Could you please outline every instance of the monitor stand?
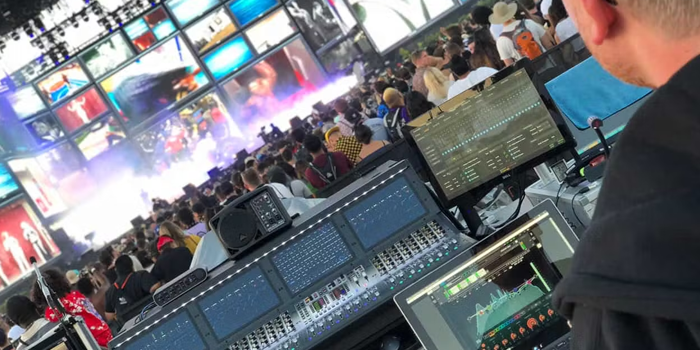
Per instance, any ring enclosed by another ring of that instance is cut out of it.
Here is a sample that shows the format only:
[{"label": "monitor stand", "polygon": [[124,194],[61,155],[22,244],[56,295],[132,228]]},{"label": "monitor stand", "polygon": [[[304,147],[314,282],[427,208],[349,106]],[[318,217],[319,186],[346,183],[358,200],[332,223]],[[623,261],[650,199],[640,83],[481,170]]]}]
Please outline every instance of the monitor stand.
[{"label": "monitor stand", "polygon": [[470,232],[469,236],[473,238],[479,237],[485,234],[487,229],[474,206],[479,202],[472,194],[465,194],[456,199],[455,203],[463,218]]}]

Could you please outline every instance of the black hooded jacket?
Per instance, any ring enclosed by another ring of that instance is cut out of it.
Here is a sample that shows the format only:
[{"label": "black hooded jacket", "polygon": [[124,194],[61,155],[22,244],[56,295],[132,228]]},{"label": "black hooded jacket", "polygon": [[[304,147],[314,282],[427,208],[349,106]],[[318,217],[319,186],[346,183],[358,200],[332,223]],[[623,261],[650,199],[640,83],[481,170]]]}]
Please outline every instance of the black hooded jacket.
[{"label": "black hooded jacket", "polygon": [[571,271],[558,286],[553,299],[558,310],[572,321],[573,349],[588,350],[656,349],[679,350],[700,349],[700,102],[700,58],[695,58],[654,94],[629,123],[616,146],[609,165],[593,221],[578,247]]}]

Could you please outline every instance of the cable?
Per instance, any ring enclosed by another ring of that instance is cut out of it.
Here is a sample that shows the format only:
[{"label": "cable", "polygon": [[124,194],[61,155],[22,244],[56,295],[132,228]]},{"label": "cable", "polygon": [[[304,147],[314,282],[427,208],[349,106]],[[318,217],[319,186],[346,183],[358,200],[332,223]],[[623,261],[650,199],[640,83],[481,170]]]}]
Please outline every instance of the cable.
[{"label": "cable", "polygon": [[562,182],[557,192],[557,194],[555,200],[555,207],[559,208],[558,207],[558,202],[560,197],[561,191],[566,184],[566,182]]},{"label": "cable", "polygon": [[590,187],[584,187],[574,195],[571,202],[571,206],[573,214],[584,229],[588,228],[586,226],[578,216],[576,211],[575,208],[575,200],[578,195],[586,193],[590,191]]},{"label": "cable", "polygon": [[516,209],[510,217],[501,224],[493,227],[494,229],[498,229],[503,227],[511,221],[515,219],[519,216],[525,196],[524,189],[523,179],[525,175],[521,174],[516,183],[518,187],[518,193],[519,197],[518,204]]},{"label": "cable", "polygon": [[152,303],[147,304],[142,310],[139,317],[139,322],[143,320],[145,316],[145,312],[149,309],[157,305],[156,304],[155,302],[150,302]]}]

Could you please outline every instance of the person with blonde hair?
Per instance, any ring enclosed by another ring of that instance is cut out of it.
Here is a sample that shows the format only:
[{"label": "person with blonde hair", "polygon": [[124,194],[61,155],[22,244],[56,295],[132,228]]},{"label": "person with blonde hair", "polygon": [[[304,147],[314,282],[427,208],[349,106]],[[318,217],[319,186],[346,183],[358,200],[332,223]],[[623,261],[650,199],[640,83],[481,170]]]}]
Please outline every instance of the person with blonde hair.
[{"label": "person with blonde hair", "polygon": [[411,120],[405,105],[404,96],[397,90],[393,88],[387,88],[384,93],[383,97],[389,108],[389,111],[384,118],[384,125],[390,135],[391,141],[396,141],[404,136],[401,131],[402,127]]},{"label": "person with blonde hair", "polygon": [[170,221],[165,221],[160,225],[159,236],[165,236],[170,237],[176,243],[178,247],[186,247],[193,255],[202,238],[195,235],[189,235],[184,232],[179,226]]},{"label": "person with blonde hair", "polygon": [[441,71],[433,67],[426,68],[424,75],[424,80],[429,92],[427,96],[427,100],[438,106],[447,101],[448,93],[450,87],[452,83]]}]

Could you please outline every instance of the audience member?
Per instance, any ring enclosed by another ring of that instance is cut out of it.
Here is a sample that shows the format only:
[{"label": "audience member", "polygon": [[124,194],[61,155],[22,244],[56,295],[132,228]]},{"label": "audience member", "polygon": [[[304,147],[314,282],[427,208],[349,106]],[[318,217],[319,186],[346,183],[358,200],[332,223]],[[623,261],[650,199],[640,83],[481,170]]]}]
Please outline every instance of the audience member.
[{"label": "audience member", "polygon": [[524,11],[527,11],[528,17],[540,25],[545,26],[545,21],[541,14],[535,1],[536,0],[517,0],[517,3],[521,6]]},{"label": "audience member", "polygon": [[[444,33],[449,39],[448,43],[449,42],[454,43],[458,45],[464,46],[462,36],[462,27],[461,29],[459,25],[452,25],[444,29]],[[437,57],[442,57],[441,55]]]},{"label": "audience member", "polygon": [[549,18],[549,9],[551,6],[553,1],[551,0],[541,0],[540,4],[539,5],[540,12],[546,20],[552,21]]},{"label": "audience member", "polygon": [[183,247],[187,248],[192,255],[196,250],[196,246],[200,243],[201,239],[199,236],[186,234],[182,229],[170,221],[164,221],[160,226],[160,235],[161,237],[165,236],[173,239],[178,247]]},{"label": "audience member", "polygon": [[411,119],[415,119],[421,116],[429,111],[435,107],[435,105],[423,96],[423,94],[414,91],[406,96],[406,108]]},{"label": "audience member", "polygon": [[93,305],[98,313],[102,318],[106,320],[106,307],[105,303],[106,299],[106,291],[108,290],[108,286],[106,285],[102,288],[96,287],[91,279],[86,277],[83,277],[78,281],[77,286],[77,290],[87,298]]},{"label": "audience member", "polygon": [[383,118],[389,111],[388,107],[384,101],[383,96],[385,90],[391,86],[383,81],[378,81],[374,83],[373,88],[378,105],[377,110],[377,114],[378,118]]},{"label": "audience member", "polygon": [[161,236],[157,242],[157,249],[160,255],[158,257],[151,272],[151,274],[155,280],[159,281],[163,284],[166,284],[180,275],[189,270],[193,255],[190,250],[185,247],[179,245],[171,238],[167,236]]},{"label": "audience member", "polygon": [[19,295],[14,295],[9,298],[6,303],[7,314],[11,321],[26,331],[19,337],[16,350],[25,350],[31,345],[52,332],[56,325],[48,322],[46,319],[42,318],[39,308],[34,302],[25,296]]},{"label": "audience member", "polygon": [[481,67],[474,70],[470,70],[469,64],[461,58],[453,58],[452,65],[454,74],[458,76],[458,80],[449,88],[448,99],[451,99],[465,91],[470,89],[498,72],[497,70],[487,67]]},{"label": "audience member", "polygon": [[[195,222],[196,221],[201,223],[202,219],[207,207],[203,204],[203,203],[200,202],[196,203],[192,206],[192,210]],[[241,173],[236,173],[239,174]]]},{"label": "audience member", "polygon": [[[44,278],[48,286],[55,294],[59,299],[66,311],[69,315],[82,317],[87,327],[99,345],[105,348],[113,336],[109,327],[98,313],[93,305],[83,294],[76,290],[72,291],[70,286],[64,274],[54,269],[48,269],[43,274]],[[45,310],[45,317],[49,322],[58,323],[62,315],[56,310],[49,308],[39,285],[36,281],[31,292],[31,298],[33,302],[40,306],[40,310]]]},{"label": "audience member", "polygon": [[[384,119],[384,125],[388,132],[392,141],[396,141],[402,137],[402,133],[400,130],[403,126],[411,120],[406,108],[404,97],[397,89],[389,88],[384,91],[384,98],[390,108],[389,112]],[[423,75],[426,69],[423,69],[420,74]],[[421,79],[423,85],[425,84],[423,79]],[[425,95],[427,96],[427,86],[426,91]],[[423,92],[417,91],[417,92],[421,93]]]},{"label": "audience member", "polygon": [[[530,19],[522,20],[516,20],[515,16],[518,11],[518,5],[515,3],[507,4],[504,2],[499,2],[494,5],[493,13],[489,18],[492,24],[503,24],[503,31],[496,41],[499,55],[507,67],[525,56],[533,60],[547,50],[542,42],[542,38],[547,35],[545,28]],[[517,47],[514,38],[516,34],[529,32],[532,35],[518,35],[516,39]],[[522,38],[527,36],[527,40]]]},{"label": "audience member", "polygon": [[68,282],[72,289],[75,289],[80,278],[79,273],[79,271],[75,270],[70,270],[65,273],[65,276],[68,281]]},{"label": "audience member", "polygon": [[358,142],[362,144],[362,149],[359,156],[359,160],[361,161],[365,159],[378,150],[389,144],[389,141],[373,141],[372,136],[373,132],[370,128],[360,123],[355,129],[355,137]]},{"label": "audience member", "polygon": [[384,125],[384,120],[379,118],[371,118],[362,123],[364,125],[368,127],[372,130],[373,134],[372,136],[372,140],[383,141],[389,141],[390,139],[389,135]]},{"label": "audience member", "polygon": [[407,82],[402,80],[395,80],[393,84],[394,88],[396,89],[404,95],[410,92],[410,88]]},{"label": "audience member", "polygon": [[301,160],[305,160],[311,162],[312,158],[308,151],[307,151],[303,145],[303,141],[306,135],[306,131],[302,128],[297,128],[291,131],[291,137],[295,143],[295,147],[293,151],[296,161]]},{"label": "audience member", "polygon": [[353,130],[356,125],[361,122],[367,119],[367,117],[361,114],[360,111],[350,107],[347,100],[343,98],[338,98],[334,103],[334,108],[340,117],[340,119],[337,125],[341,134],[348,137],[353,136]]},{"label": "audience member", "polygon": [[489,19],[493,13],[492,9],[484,6],[477,6],[472,9],[471,16],[472,20],[478,27],[490,29],[489,30],[496,41],[500,36],[503,31],[503,24],[492,24]]},{"label": "audience member", "polygon": [[[293,198],[294,196],[288,187],[282,184],[276,183],[271,183],[267,184],[257,172],[252,169],[248,169],[243,175],[244,182],[247,189],[251,192],[263,186],[267,186],[273,189],[277,195],[280,199]],[[281,169],[276,166],[272,166],[270,170]],[[285,172],[282,170],[283,174]]]},{"label": "audience member", "polygon": [[[428,90],[425,84],[424,77],[424,73],[427,68],[431,65],[431,58],[428,54],[426,50],[417,50],[411,54],[411,59],[413,63],[417,68],[415,73],[413,77],[412,88],[413,86],[413,91],[417,91],[427,96]],[[386,91],[384,94],[384,100],[387,101],[387,106],[391,107],[388,102],[386,98]]]},{"label": "audience member", "polygon": [[458,45],[449,41],[445,46],[445,59],[447,63],[442,67],[442,72],[445,76],[449,77],[452,82],[454,80],[451,72],[451,61],[452,57],[459,56],[466,58],[471,56],[470,52],[464,49],[464,45]]},{"label": "audience member", "polygon": [[296,161],[294,158],[293,150],[290,148],[285,148],[282,152],[282,157],[284,161],[288,164],[293,167],[294,166]]},{"label": "audience member", "polygon": [[338,128],[333,128],[327,132],[325,136],[328,150],[342,153],[355,165],[358,161],[358,156],[361,150],[361,144],[359,144],[353,136],[349,137],[343,136],[340,132]]},{"label": "audience member", "polygon": [[496,43],[491,34],[487,29],[478,29],[473,36],[473,53],[469,61],[471,68],[476,69],[483,67],[492,68],[498,70],[505,68],[505,63],[501,60]]},{"label": "audience member", "polygon": [[[220,205],[225,206],[231,203],[237,198],[233,184],[232,185],[229,181],[225,181],[219,185],[215,190],[217,198],[219,201]],[[258,168],[267,166],[262,162],[257,165]]]},{"label": "audience member", "polygon": [[430,67],[424,71],[424,80],[429,92],[427,96],[427,100],[436,105],[440,105],[447,101],[448,91],[452,83],[441,71],[434,67]]},{"label": "audience member", "polygon": [[116,320],[119,315],[124,315],[129,309],[154,292],[160,287],[160,283],[147,272],[145,271],[134,272],[132,260],[125,256],[120,256],[115,263],[115,267],[118,277],[116,282],[110,286],[106,294],[105,305],[106,318],[110,321]]},{"label": "audience member", "polygon": [[552,4],[549,8],[549,15],[550,21],[555,30],[555,39],[557,44],[558,44],[578,34],[578,30],[573,20],[570,18],[562,0],[552,0]]},{"label": "audience member", "polygon": [[[313,194],[305,183],[300,180],[292,178],[286,174],[286,172],[279,167],[275,166],[270,169],[268,176],[270,181],[269,185],[274,188],[280,198],[291,197],[280,187],[283,186],[286,190],[290,191],[292,196],[300,198],[312,198]],[[279,194],[284,193],[284,197]]]},{"label": "audience member", "polygon": [[322,141],[317,136],[309,135],[304,139],[304,144],[315,159],[309,166],[305,173],[306,179],[317,189],[321,189],[347,173],[354,167],[350,161],[344,154],[337,152],[332,152],[328,153],[323,147]]},{"label": "audience member", "polygon": [[177,213],[177,218],[180,223],[183,230],[186,230],[187,234],[191,235],[195,235],[200,237],[204,236],[207,232],[204,223],[195,220],[195,216],[193,211],[188,208],[181,208]]}]

